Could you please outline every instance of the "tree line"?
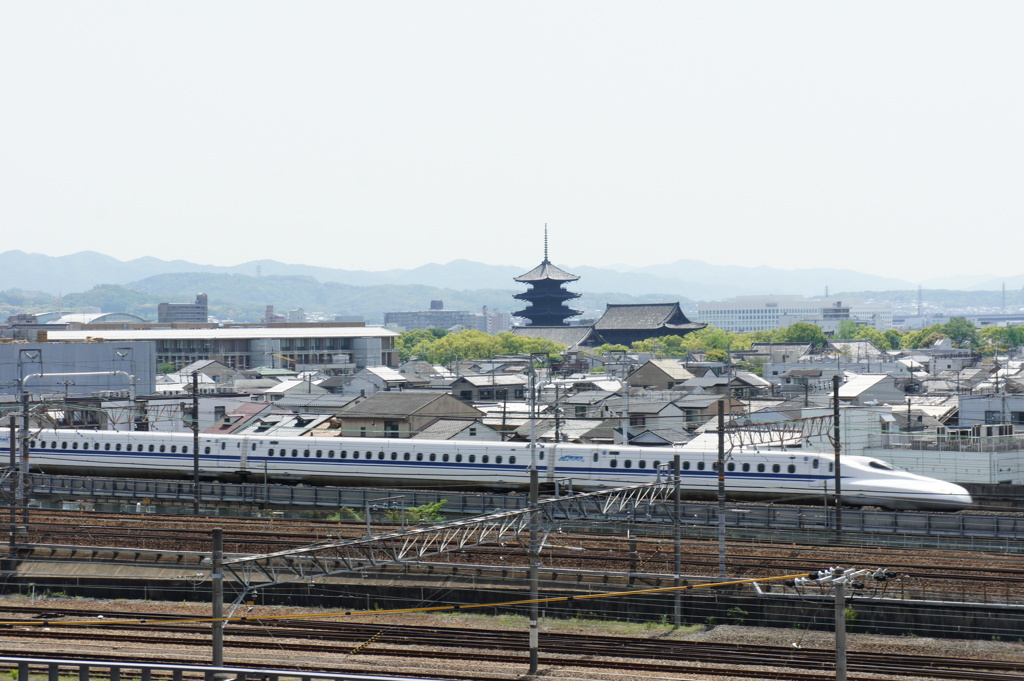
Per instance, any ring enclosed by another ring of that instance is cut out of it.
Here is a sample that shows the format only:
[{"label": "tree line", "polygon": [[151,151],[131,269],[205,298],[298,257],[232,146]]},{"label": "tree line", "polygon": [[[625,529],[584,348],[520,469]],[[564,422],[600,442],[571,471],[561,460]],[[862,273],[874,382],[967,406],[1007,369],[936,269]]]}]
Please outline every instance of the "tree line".
[{"label": "tree line", "polygon": [[[979,328],[964,317],[954,317],[945,323],[932,325],[920,330],[905,332],[893,329],[882,332],[872,327],[849,320],[841,321],[836,333],[830,338],[817,325],[801,322],[777,329],[739,333],[734,333],[711,326],[681,336],[671,335],[636,342],[631,345],[603,345],[593,349],[590,353],[599,356],[615,351],[651,353],[658,357],[684,357],[691,353],[702,353],[709,361],[725,361],[729,352],[749,350],[753,343],[807,343],[821,346],[828,340],[848,340],[867,339],[882,351],[929,348],[938,340],[948,338],[956,348],[969,349],[988,357],[1024,345],[1024,326],[1004,327],[991,326]],[[448,364],[454,361],[486,359],[504,355],[542,353],[554,356],[565,352],[565,346],[546,339],[529,338],[508,332],[493,334],[472,330],[450,333],[442,329],[410,330],[398,336],[397,344],[402,362],[417,358],[436,364]]]}]

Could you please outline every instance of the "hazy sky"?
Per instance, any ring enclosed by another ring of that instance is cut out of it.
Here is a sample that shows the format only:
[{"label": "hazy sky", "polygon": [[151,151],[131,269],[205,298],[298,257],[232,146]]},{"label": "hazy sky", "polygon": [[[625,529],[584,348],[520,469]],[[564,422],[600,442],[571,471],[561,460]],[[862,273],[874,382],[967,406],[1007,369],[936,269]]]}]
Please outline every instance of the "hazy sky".
[{"label": "hazy sky", "polygon": [[567,265],[667,263],[686,258],[721,264],[848,268],[916,280],[951,274],[1020,275],[1024,207],[1023,4],[1019,2],[505,2],[101,2],[10,2],[0,4],[0,216],[4,249],[59,255],[92,249],[124,260],[145,255],[227,265],[255,259],[377,270],[459,259],[531,267],[541,260],[543,225],[551,227],[551,260]]}]

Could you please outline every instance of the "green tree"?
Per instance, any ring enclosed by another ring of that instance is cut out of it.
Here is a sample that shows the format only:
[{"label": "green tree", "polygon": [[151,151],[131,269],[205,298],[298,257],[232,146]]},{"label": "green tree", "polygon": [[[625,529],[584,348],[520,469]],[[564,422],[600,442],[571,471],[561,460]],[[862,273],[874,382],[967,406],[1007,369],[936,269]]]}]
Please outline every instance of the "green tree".
[{"label": "green tree", "polygon": [[898,350],[903,347],[902,340],[904,335],[901,331],[894,329],[890,329],[882,333],[888,341],[888,349],[893,350]]},{"label": "green tree", "polygon": [[860,325],[855,320],[849,319],[842,319],[839,324],[835,335],[836,339],[845,340],[853,339],[857,338],[856,333]]},{"label": "green tree", "polygon": [[802,322],[798,322],[788,327],[782,329],[783,342],[792,343],[812,343],[819,344],[825,341],[824,333],[821,328],[813,324]]},{"label": "green tree", "polygon": [[889,339],[881,332],[867,325],[859,325],[852,335],[851,339],[865,339],[871,341],[872,344],[880,350],[887,350],[891,349]]},{"label": "green tree", "polygon": [[630,348],[621,344],[604,344],[594,348],[591,354],[598,357],[603,357],[603,356],[613,352],[628,352]]},{"label": "green tree", "polygon": [[946,323],[942,325],[944,334],[953,341],[957,348],[973,348],[977,346],[978,342],[978,329],[974,324],[964,317],[953,317]]},{"label": "green tree", "polygon": [[923,329],[905,334],[902,338],[902,349],[916,349],[930,346],[935,340],[947,337],[944,332],[942,324],[935,324]]},{"label": "green tree", "polygon": [[396,340],[396,346],[399,350],[401,362],[405,362],[416,356],[421,356],[429,351],[430,345],[449,333],[443,329],[416,329],[402,333]]}]

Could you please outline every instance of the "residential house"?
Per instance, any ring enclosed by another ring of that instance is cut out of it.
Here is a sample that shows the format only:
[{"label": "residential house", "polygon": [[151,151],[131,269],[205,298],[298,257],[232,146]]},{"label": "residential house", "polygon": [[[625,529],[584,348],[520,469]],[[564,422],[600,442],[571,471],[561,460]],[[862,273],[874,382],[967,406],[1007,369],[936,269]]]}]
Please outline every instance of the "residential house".
[{"label": "residential house", "polygon": [[485,402],[522,401],[526,399],[527,379],[520,375],[478,375],[476,376],[464,376],[451,383],[451,391],[453,395],[469,402]]},{"label": "residential house", "polygon": [[695,377],[693,373],[683,366],[677,359],[650,359],[628,375],[629,386],[642,387],[653,390],[670,390],[686,381]]},{"label": "residential house", "polygon": [[438,418],[459,419],[470,421],[482,418],[484,412],[449,394],[433,391],[379,391],[341,410],[335,417],[341,425],[336,434],[348,437],[379,437],[406,438],[414,436]]},{"label": "residential house", "polygon": [[444,440],[460,440],[498,442],[503,440],[502,433],[480,421],[458,419],[437,419],[430,423],[411,439]]}]

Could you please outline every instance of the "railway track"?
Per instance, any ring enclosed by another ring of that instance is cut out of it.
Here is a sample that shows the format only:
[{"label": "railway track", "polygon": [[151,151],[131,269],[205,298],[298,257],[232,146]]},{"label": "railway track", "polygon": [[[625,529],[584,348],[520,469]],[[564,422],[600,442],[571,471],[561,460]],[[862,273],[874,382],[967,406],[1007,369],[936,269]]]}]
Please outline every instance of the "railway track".
[{"label": "railway track", "polygon": [[[289,652],[328,657],[345,656],[344,669],[351,671],[353,663],[368,657],[433,658],[443,655],[446,660],[524,665],[529,640],[525,633],[482,629],[397,626],[319,622],[292,623],[287,626],[267,626],[252,622],[227,629],[224,646],[235,657],[243,650]],[[616,636],[592,636],[544,633],[541,638],[542,665],[553,667],[596,668],[641,671],[652,674],[697,673],[735,677],[760,678],[766,673],[750,667],[767,667],[786,671],[786,679],[826,679],[834,668],[834,651],[815,649],[797,649],[758,645],[697,643]],[[853,673],[987,681],[1018,681],[1024,674],[1023,662],[852,652],[848,654],[848,670]],[[123,647],[130,645],[155,652],[162,645],[208,649],[209,626],[158,624],[121,626],[118,633],[62,629],[54,622],[54,631],[8,629],[0,632],[0,643],[6,656],[23,653],[12,648],[12,639],[30,643],[40,641],[80,642]],[[196,663],[195,656],[181,659],[182,664]],[[124,656],[104,658],[123,662]]]}]

